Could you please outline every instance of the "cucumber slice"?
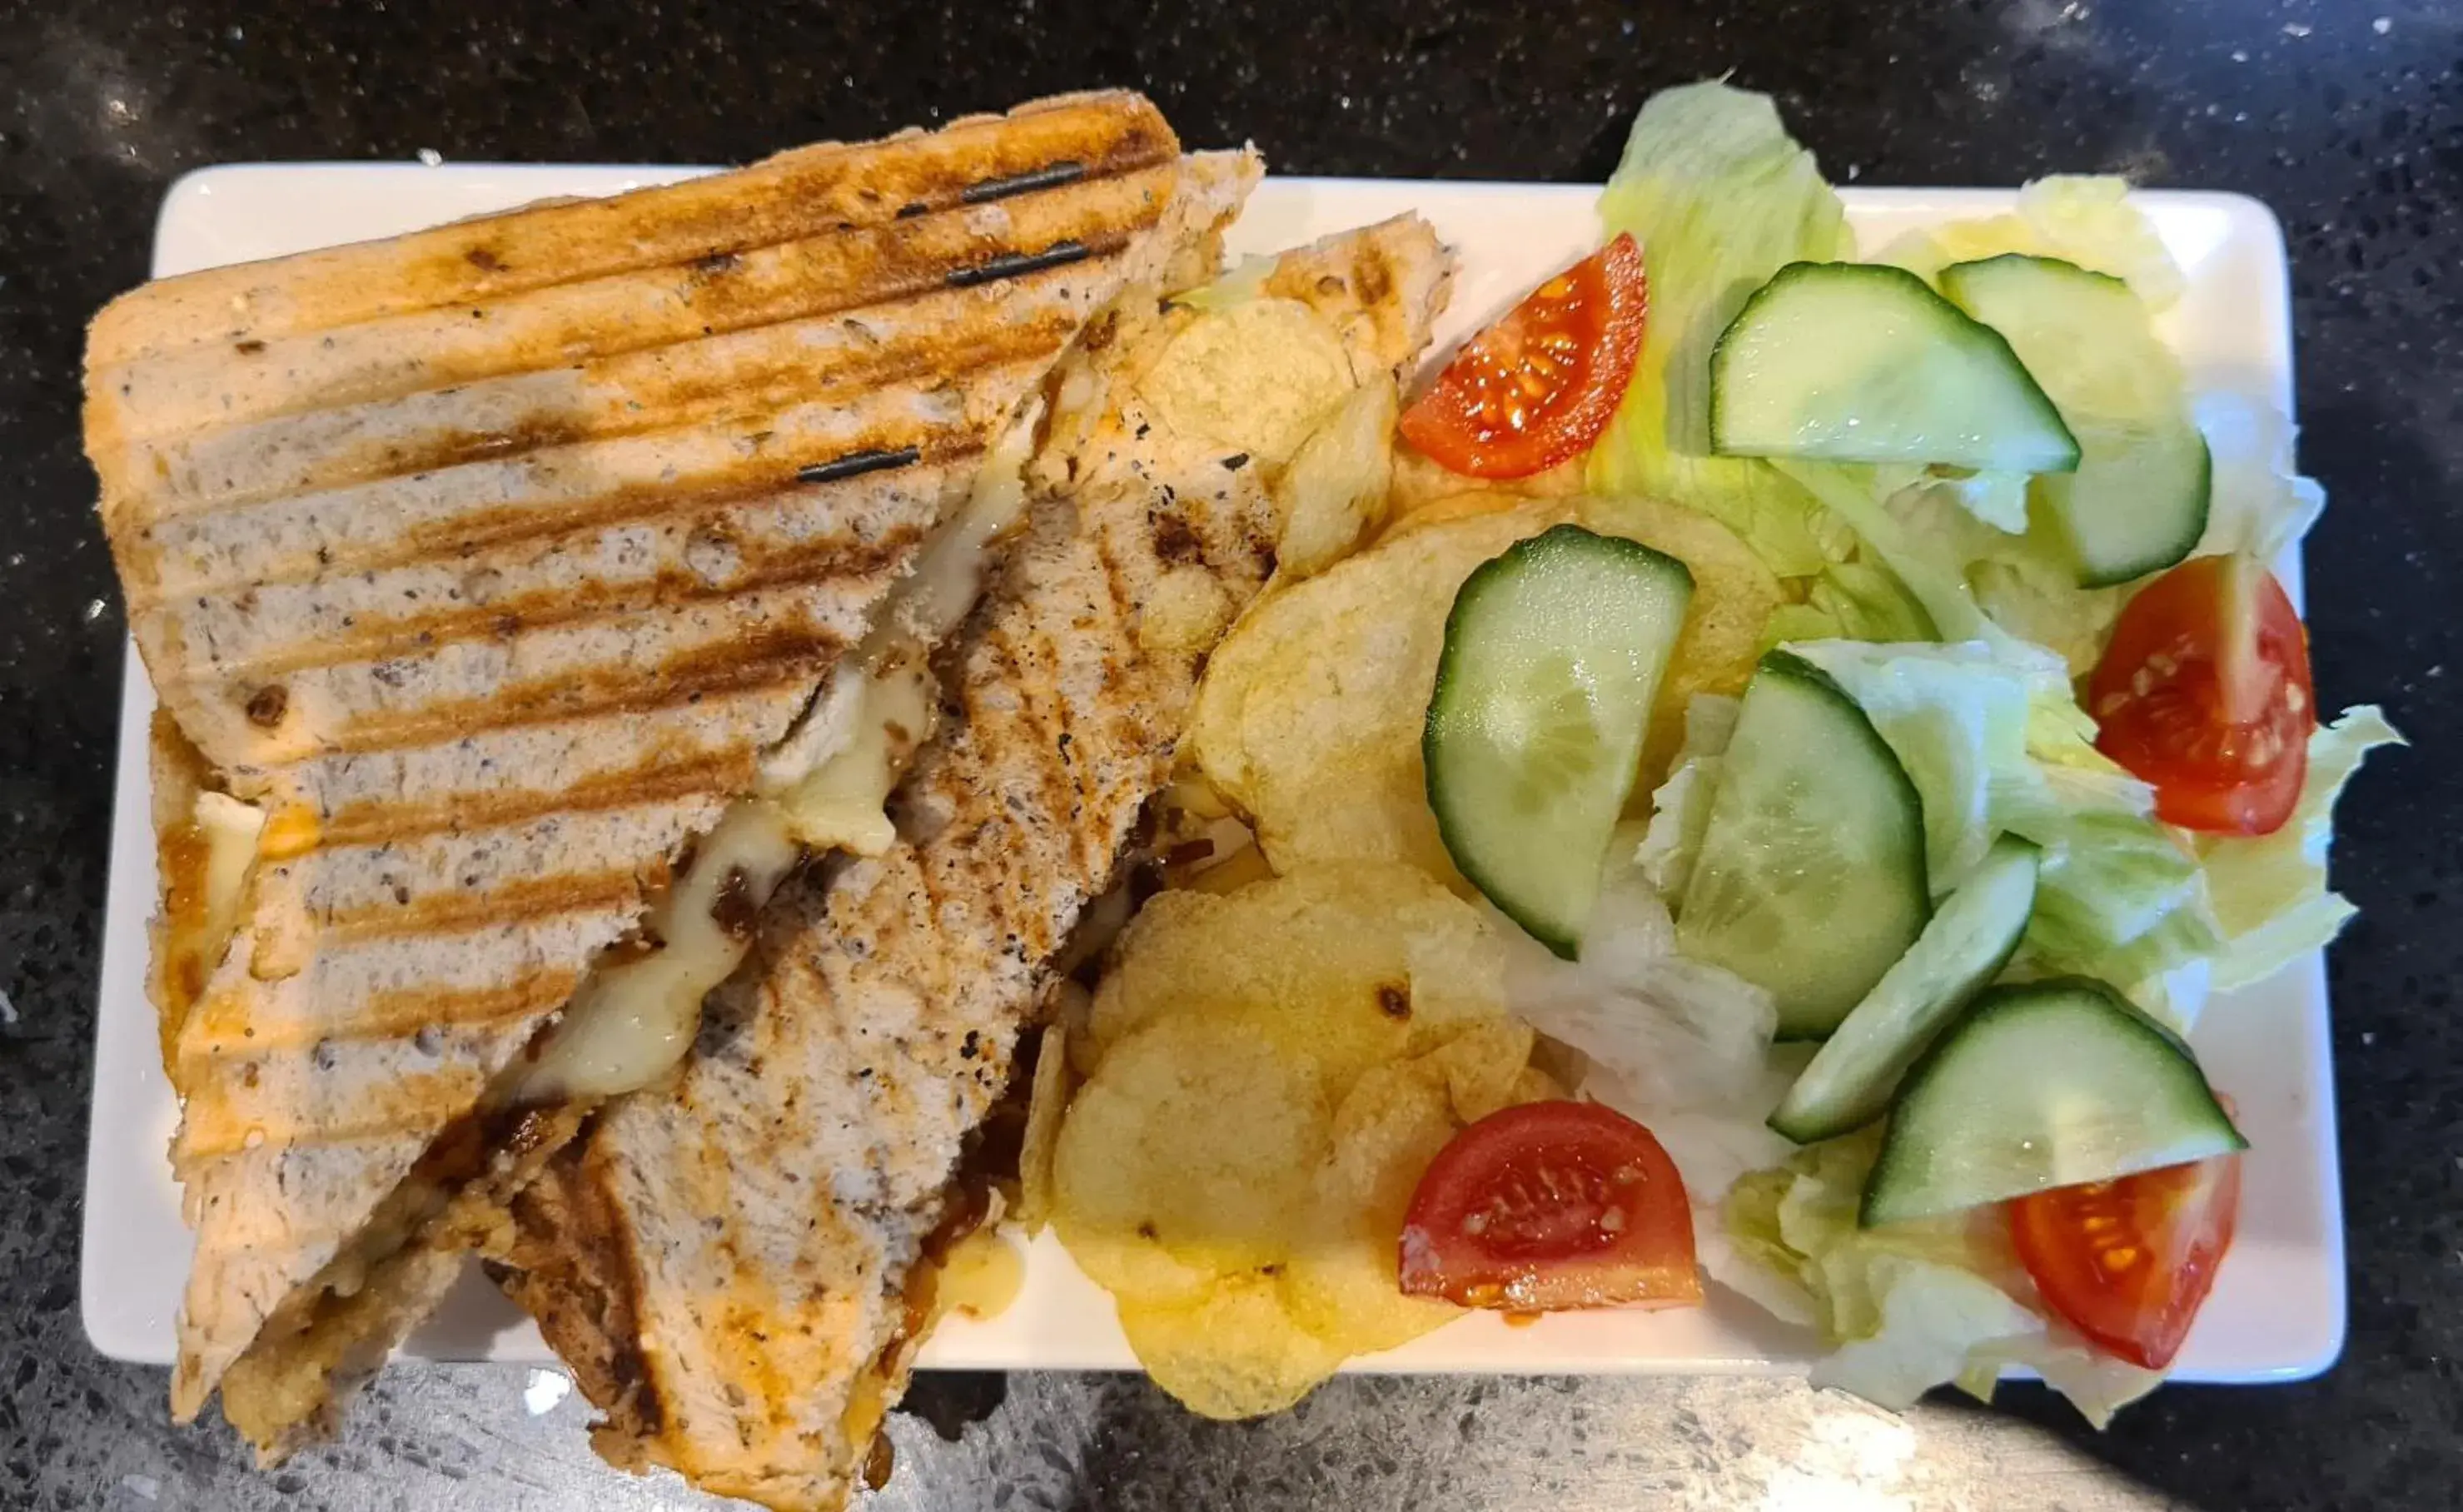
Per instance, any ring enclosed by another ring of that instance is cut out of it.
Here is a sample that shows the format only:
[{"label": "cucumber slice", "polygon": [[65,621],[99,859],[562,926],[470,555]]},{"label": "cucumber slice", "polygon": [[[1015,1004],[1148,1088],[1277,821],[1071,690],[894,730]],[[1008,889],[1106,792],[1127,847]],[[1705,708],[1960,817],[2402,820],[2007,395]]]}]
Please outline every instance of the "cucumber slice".
[{"label": "cucumber slice", "polygon": [[1821,1038],[1835,1027],[1917,939],[1929,912],[1921,804],[1911,781],[1861,709],[1829,677],[1796,656],[1777,650],[1764,656],[1743,700],[1677,919],[1678,951],[1765,987],[1776,999],[1781,1039]]},{"label": "cucumber slice", "polygon": [[2172,565],[2190,556],[2206,529],[2212,487],[2212,462],[2206,441],[2191,420],[2180,362],[2155,333],[2146,306],[2123,281],[2056,259],[2014,253],[1951,266],[1939,275],[1945,293],[1970,314],[2000,332],[2052,399],[2082,448],[2076,471],[2038,479],[2035,491],[2078,559],[2080,582],[2088,587],[2123,582]]},{"label": "cucumber slice", "polygon": [[1606,845],[1636,778],[1647,717],[1692,594],[1693,579],[1683,562],[1636,542],[1563,524],[1511,548],[1466,579],[1449,615],[1423,741],[1428,797],[1446,846],[1459,870],[1504,912],[1562,958],[1578,958],[1582,931],[1596,900]]},{"label": "cucumber slice", "polygon": [[1848,1132],[1883,1114],[1901,1077],[1948,1023],[2006,966],[2020,941],[2033,909],[2040,855],[2038,845],[2006,834],[1994,842],[1973,875],[1942,903],[1908,952],[1890,967],[1875,989],[1855,1007],[1807,1065],[1768,1121],[1772,1129],[1797,1143],[1810,1143]]},{"label": "cucumber slice", "polygon": [[1899,1093],[1863,1200],[1861,1223],[1871,1226],[1951,1213],[2056,1187],[2101,1181],[2247,1149],[2185,1044],[2100,981],[2070,978],[1992,989],[1909,1072]]},{"label": "cucumber slice", "polygon": [[1748,300],[1718,340],[1711,360],[1710,427],[1713,449],[1722,453],[1877,463],[1905,462],[2023,473],[2060,471],[2077,466],[2081,449],[2057,409],[2002,337],[1943,298],[1915,274],[1894,266],[1798,262],[1784,268]]}]

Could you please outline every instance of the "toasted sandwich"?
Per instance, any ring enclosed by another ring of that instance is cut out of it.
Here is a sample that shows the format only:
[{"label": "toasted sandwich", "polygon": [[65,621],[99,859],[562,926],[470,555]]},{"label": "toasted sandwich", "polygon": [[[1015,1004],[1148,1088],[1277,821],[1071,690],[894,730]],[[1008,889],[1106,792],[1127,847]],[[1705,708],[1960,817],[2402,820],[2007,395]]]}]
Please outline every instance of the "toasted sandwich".
[{"label": "toasted sandwich", "polygon": [[[710,999],[695,1050],[673,1079],[612,1103],[515,1202],[519,1232],[504,1281],[605,1413],[596,1445],[619,1466],[671,1466],[706,1489],[796,1511],[839,1506],[861,1476],[921,1342],[941,1243],[970,1211],[951,1184],[964,1148],[1008,1083],[1020,1034],[1056,980],[1056,957],[1088,903],[1113,887],[1145,803],[1166,781],[1205,657],[1272,571],[1277,520],[1260,465],[1163,423],[1138,387],[1180,317],[1131,297],[1084,362],[1089,409],[1058,416],[1030,472],[1030,523],[950,654],[944,725],[898,794],[898,843],[792,885],[766,920],[752,961]],[[1340,336],[1354,383],[1380,378],[1415,358],[1448,289],[1449,260],[1426,224],[1407,218],[1323,242],[1276,260],[1257,293],[1312,306]]]},{"label": "toasted sandwich", "polygon": [[1188,159],[1144,99],[1114,93],[1059,99],[866,145],[808,147],[739,171],[603,200],[545,205],[393,239],[182,277],[135,291],[96,318],[87,350],[87,441],[134,633],[167,718],[154,741],[165,890],[153,983],[183,1119],[172,1155],[198,1244],[180,1321],[172,1409],[186,1421],[219,1386],[226,1414],[270,1458],[332,1427],[343,1396],[442,1294],[469,1249],[503,1237],[503,1204],[601,1100],[659,1077],[690,1044],[703,995],[737,964],[763,902],[812,847],[888,843],[877,807],[926,728],[907,671],[966,610],[992,542],[1011,527],[1054,366],[1121,291],[1199,259],[1255,175],[1246,158]]}]

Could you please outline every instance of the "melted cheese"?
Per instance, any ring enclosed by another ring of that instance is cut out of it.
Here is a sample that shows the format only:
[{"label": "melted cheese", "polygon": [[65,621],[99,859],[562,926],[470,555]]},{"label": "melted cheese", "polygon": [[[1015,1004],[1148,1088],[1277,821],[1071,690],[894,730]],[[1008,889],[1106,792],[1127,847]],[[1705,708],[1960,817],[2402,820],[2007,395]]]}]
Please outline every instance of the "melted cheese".
[{"label": "melted cheese", "polygon": [[516,1103],[610,1097],[650,1084],[681,1061],[698,1029],[702,999],[739,965],[752,941],[751,919],[801,857],[781,808],[766,800],[749,799],[734,803],[704,840],[644,928],[659,947],[629,960],[602,961],[579,989],[512,1095]]},{"label": "melted cheese", "polygon": [[842,848],[861,856],[879,855],[896,841],[896,832],[884,811],[885,801],[913,753],[928,735],[934,716],[935,685],[927,668],[918,661],[853,680],[848,736],[834,756],[782,792],[777,798],[796,839],[816,849]]},{"label": "melted cheese", "polygon": [[931,648],[958,627],[981,594],[996,544],[1015,529],[1025,511],[1024,467],[1031,454],[1043,405],[1038,399],[1014,419],[977,474],[968,501],[924,550],[912,574],[897,586],[865,643],[836,671],[802,720],[760,764],[760,791],[781,801],[798,841],[816,848],[844,848],[861,855],[880,855],[896,838],[883,808],[916,749],[928,739],[939,690],[927,666]]},{"label": "melted cheese", "polygon": [[236,929],[247,883],[256,861],[259,840],[266,826],[266,812],[221,792],[206,791],[196,795],[192,821],[204,842],[202,953],[209,963],[218,962]]},{"label": "melted cheese", "polygon": [[608,1098],[647,1085],[680,1063],[697,1031],[702,999],[737,968],[750,945],[749,930],[730,931],[711,915],[730,876],[740,876],[739,926],[765,903],[806,847],[878,855],[897,838],[883,807],[915,751],[928,738],[939,690],[927,666],[930,648],[958,627],[980,596],[996,543],[1015,529],[1025,508],[1024,466],[1031,453],[1043,406],[1038,399],[1016,415],[979,471],[967,502],[926,545],[913,573],[894,589],[866,641],[838,668],[788,736],[761,758],[756,794],[731,805],[646,924],[645,933],[660,946],[632,959],[600,961],[507,1094],[514,1102]]},{"label": "melted cheese", "polygon": [[959,1239],[945,1258],[934,1296],[933,1320],[957,1312],[980,1319],[995,1318],[1014,1302],[1024,1286],[1024,1260],[1019,1247],[1000,1229],[989,1223]]}]

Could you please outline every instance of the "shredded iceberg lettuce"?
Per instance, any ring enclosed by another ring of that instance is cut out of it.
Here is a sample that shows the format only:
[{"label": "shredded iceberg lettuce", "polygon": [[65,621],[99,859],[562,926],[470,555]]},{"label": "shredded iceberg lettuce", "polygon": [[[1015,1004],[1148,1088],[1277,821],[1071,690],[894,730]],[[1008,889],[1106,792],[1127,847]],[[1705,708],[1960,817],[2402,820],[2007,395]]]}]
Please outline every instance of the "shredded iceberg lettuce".
[{"label": "shredded iceberg lettuce", "polygon": [[2035,181],[2021,189],[2016,212],[1958,222],[1907,235],[1882,251],[1879,259],[1905,267],[1929,279],[1951,264],[2014,252],[2057,257],[2080,267],[2124,279],[2152,310],[2162,311],[2179,299],[2185,278],[2147,220],[2128,199],[2128,183],[2119,177],[2060,175]]},{"label": "shredded iceberg lettuce", "polygon": [[2069,1400],[2093,1428],[2103,1430],[2121,1408],[2143,1397],[2164,1382],[2164,1372],[2150,1370],[2094,1348],[2056,1321],[2048,1321],[2041,1332],[1982,1343],[1969,1351],[1968,1366],[1953,1384],[1978,1401],[1991,1402],[1999,1376],[2010,1368],[2031,1370]]},{"label": "shredded iceberg lettuce", "polygon": [[1876,1316],[1869,1333],[1845,1339],[1809,1372],[1812,1385],[1837,1387],[1890,1409],[1905,1410],[1932,1388],[1968,1372],[1974,1352],[2040,1330],[2042,1322],[1982,1278],[1955,1266],[1882,1252],[1861,1260],[1856,1282],[1874,1296]]},{"label": "shredded iceberg lettuce", "polygon": [[1838,260],[1853,251],[1842,206],[1810,154],[1791,139],[1769,97],[1705,82],[1660,92],[1642,108],[1601,206],[1605,233],[1630,232],[1643,244],[1651,291],[1651,314],[1630,388],[1612,427],[1592,452],[1588,482],[1596,493],[1649,494],[1701,510],[1732,528],[1783,579],[1819,574],[1841,550],[1801,491],[1763,461],[1712,456],[1708,434],[1710,350],[1747,297],[1788,262]]},{"label": "shredded iceberg lettuce", "polygon": [[2030,528],[2028,491],[2030,475],[2022,472],[1986,471],[1962,474],[1937,472],[1927,479],[1932,492],[1951,499],[1972,517],[2003,536],[2024,536]]},{"label": "shredded iceberg lettuce", "polygon": [[1509,931],[1507,995],[1510,1008],[1537,1030],[1571,1047],[1612,1075],[1634,1099],[1654,1107],[1733,1107],[1757,1085],[1776,1027],[1776,1005],[1768,993],[1721,970],[1678,955],[1669,912],[1636,860],[1641,827],[1628,824],[1614,837],[1580,959],[1568,963],[1516,931]]},{"label": "shredded iceberg lettuce", "polygon": [[1977,605],[1953,554],[1940,541],[1910,532],[1888,509],[1885,500],[1914,483],[1915,475],[1903,469],[1788,460],[1773,465],[1850,525],[1882,564],[1896,578],[1929,622],[1931,632],[1943,639],[1963,641],[1999,634]]},{"label": "shredded iceberg lettuce", "polygon": [[1918,790],[1926,822],[1929,880],[1937,896],[1963,882],[1997,834],[2008,831],[2036,842],[2044,852],[2035,914],[2026,935],[2029,958],[2040,970],[2084,973],[2124,984],[2152,976],[2220,948],[2198,859],[2184,836],[2154,819],[2152,791],[2094,749],[2092,721],[2075,704],[2064,663],[2050,651],[2004,638],[1999,644],[1888,645],[1835,641],[1795,645],[1790,649],[1828,673],[1864,709]]},{"label": "shredded iceberg lettuce", "polygon": [[2352,709],[2312,734],[2304,789],[2291,819],[2273,834],[2261,837],[2202,837],[2200,843],[2213,912],[2227,940],[2212,966],[2212,987],[2227,991],[2263,979],[2308,952],[2327,945],[2357,909],[2327,887],[2327,863],[2332,835],[2332,808],[2343,786],[2372,748],[2407,743],[2374,705]]},{"label": "shredded iceberg lettuce", "polygon": [[[1507,1000],[1514,1013],[1541,1033],[1580,1054],[1587,1067],[1577,1090],[1643,1121],[1662,1140],[1696,1203],[1714,1203],[1742,1172],[1782,1157],[1794,1147],[1768,1129],[1765,1121],[1801,1066],[1801,1057],[1772,1057],[1776,1010],[1769,993],[1722,970],[1677,954],[1672,919],[1643,862],[1643,826],[1628,823],[1614,836],[1580,959],[1568,963],[1498,917],[1499,931],[1508,942]],[[1707,740],[1724,747],[1735,701],[1704,696],[1695,720]]]},{"label": "shredded iceberg lettuce", "polygon": [[1986,1399],[2004,1367],[2033,1368],[2101,1428],[2119,1407],[2153,1389],[2163,1377],[2095,1353],[2038,1308],[2033,1288],[2012,1254],[1997,1211],[1864,1230],[1856,1222],[1861,1194],[1878,1146],[1878,1133],[1870,1130],[1804,1149],[1778,1166],[1752,1172],[1735,1181],[1721,1208],[1722,1243],[1703,1247],[1712,1279],[1740,1291],[1785,1319],[1814,1326],[1829,1352],[1813,1368],[1813,1383],[1841,1388],[1894,1411],[1909,1406],[1929,1389],[1952,1383]]},{"label": "shredded iceberg lettuce", "polygon": [[2280,410],[2228,391],[2200,395],[2192,405],[2193,419],[2207,440],[2212,466],[2209,520],[2195,554],[2212,555],[2238,552],[2271,565],[2306,534],[2324,508],[2324,491],[2314,481],[2294,472],[2294,426]]},{"label": "shredded iceberg lettuce", "polygon": [[1881,641],[1932,639],[1935,623],[1923,605],[1889,567],[1865,559],[1867,552],[1860,549],[1858,559],[1835,563],[1808,582],[1805,604],[1791,606],[1809,618],[1791,616],[1766,636],[1766,644],[1776,646],[1789,639],[1836,638]]},{"label": "shredded iceberg lettuce", "polygon": [[1652,794],[1652,815],[1634,857],[1646,881],[1665,898],[1680,897],[1689,878],[1691,865],[1709,820],[1711,792],[1715,785],[1720,757],[1731,740],[1740,708],[1740,699],[1717,694],[1697,694],[1687,704],[1685,736],[1667,778]]}]

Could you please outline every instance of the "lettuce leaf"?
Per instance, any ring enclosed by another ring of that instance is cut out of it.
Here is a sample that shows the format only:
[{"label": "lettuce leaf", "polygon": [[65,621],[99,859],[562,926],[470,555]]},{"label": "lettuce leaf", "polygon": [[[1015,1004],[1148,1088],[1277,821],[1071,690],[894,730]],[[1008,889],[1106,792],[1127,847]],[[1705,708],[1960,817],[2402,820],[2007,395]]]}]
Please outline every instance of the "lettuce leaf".
[{"label": "lettuce leaf", "polygon": [[2030,475],[2022,472],[1987,471],[1959,474],[1936,471],[1926,480],[1932,493],[1953,500],[1968,515],[2004,536],[2024,536],[2030,528],[2028,492]]},{"label": "lettuce leaf", "polygon": [[1978,607],[1961,571],[1962,563],[1947,537],[1912,532],[1889,510],[1885,501],[1913,485],[1915,475],[1904,469],[1885,469],[1863,465],[1782,460],[1772,464],[1853,528],[1862,542],[1905,589],[1940,639],[1958,641],[1996,637],[1999,633]]},{"label": "lettuce leaf", "polygon": [[1758,1085],[1776,1027],[1776,1005],[1767,992],[1725,972],[1677,954],[1673,920],[1638,862],[1641,826],[1625,825],[1611,841],[1598,902],[1585,928],[1580,959],[1566,962],[1518,931],[1502,931],[1509,943],[1506,988],[1510,1009],[1541,1033],[1581,1053],[1593,1064],[1612,1074],[1633,1102],[1658,1108],[1733,1106]]},{"label": "lettuce leaf", "polygon": [[1858,1283],[1875,1296],[1877,1315],[1870,1333],[1847,1339],[1811,1370],[1811,1385],[1837,1387],[1891,1410],[1906,1410],[1930,1389],[1980,1368],[1970,1365],[1976,1352],[2011,1343],[2042,1327],[2041,1321],[1981,1277],[1953,1266],[1883,1252],[1861,1260]]},{"label": "lettuce leaf", "polygon": [[2280,410],[2226,391],[2200,395],[2193,405],[2193,417],[2208,443],[2212,466],[2210,516],[2195,554],[2244,553],[2262,562],[2277,563],[2287,548],[2301,538],[2324,510],[2324,492],[2314,480],[2297,475],[2294,470],[2295,427]]},{"label": "lettuce leaf", "polygon": [[1632,233],[1642,245],[1651,287],[1651,314],[1630,388],[1615,421],[1590,455],[1589,485],[1596,493],[1650,494],[1700,510],[1732,528],[1781,578],[1818,575],[1840,551],[1803,493],[1762,460],[1712,456],[1708,438],[1709,358],[1712,345],[1749,296],[1788,262],[1838,260],[1854,251],[1842,206],[1810,155],[1790,138],[1770,98],[1711,81],[1663,91],[1645,103],[1600,205],[1605,234]]},{"label": "lettuce leaf", "polygon": [[2357,909],[2327,887],[2327,863],[2332,835],[2332,806],[2370,749],[2407,743],[2377,707],[2354,708],[2312,734],[2303,791],[2292,818],[2277,832],[2264,837],[2201,837],[2200,845],[2214,914],[2227,940],[2213,963],[2212,986],[2226,991],[2263,979],[2300,956],[2329,943]]},{"label": "lettuce leaf", "polygon": [[2018,549],[1987,555],[1969,562],[1965,573],[1978,606],[1993,624],[2018,639],[2046,647],[2060,656],[2073,678],[2088,676],[2099,660],[2125,601],[2121,588],[2080,588],[2068,567],[2043,554]]},{"label": "lettuce leaf", "polygon": [[2119,177],[2060,175],[2035,181],[2021,189],[2016,212],[1952,223],[1906,236],[1882,251],[1881,260],[1895,263],[1929,279],[1950,264],[2015,252],[2057,257],[2089,270],[2123,278],[2151,309],[2159,312],[2177,301],[2185,286],[2184,276],[2147,220],[2127,198],[2129,185]]},{"label": "lettuce leaf", "polygon": [[2121,1408],[2143,1397],[2164,1382],[2164,1374],[2097,1350],[2057,1321],[2049,1321],[2040,1333],[1990,1341],[1970,1350],[1967,1368],[1953,1384],[1968,1394],[1989,1405],[1999,1376],[2012,1368],[2032,1370],[2070,1401],[2095,1429],[2104,1430]]},{"label": "lettuce leaf", "polygon": [[2043,846],[2043,866],[2026,947],[2039,970],[2081,972],[2119,983],[2136,982],[2213,952],[2222,945],[2209,908],[2199,859],[2177,832],[2154,819],[2152,791],[2094,749],[2094,725],[2075,702],[2064,665],[2053,652],[2004,638],[2000,644],[1878,645],[1835,641],[1790,646],[1790,649],[1827,672],[1863,708],[1918,789],[1925,816],[1929,884],[1938,896],[1963,882],[1997,833],[2015,832]]},{"label": "lettuce leaf", "polygon": [[1645,878],[1665,898],[1680,897],[1689,878],[1692,862],[1709,820],[1711,792],[1715,785],[1720,757],[1731,740],[1741,705],[1737,697],[1697,693],[1687,705],[1685,735],[1667,779],[1652,793],[1652,814],[1634,858]]},{"label": "lettuce leaf", "polygon": [[[1757,1082],[1746,1095],[1724,1107],[1660,1107],[1634,1093],[1602,1068],[1596,1068],[1582,1081],[1580,1092],[1640,1121],[1653,1132],[1677,1167],[1695,1208],[1714,1213],[1735,1183],[1748,1172],[1787,1159],[1798,1147],[1769,1128],[1767,1120],[1810,1060],[1815,1047],[1807,1043],[1770,1046]],[[1697,1221],[1697,1233],[1717,1233],[1716,1223]]]},{"label": "lettuce leaf", "polygon": [[[2140,1005],[2186,1029],[2209,994],[2256,982],[2332,939],[2355,909],[2325,885],[2335,799],[2369,750],[2402,739],[2375,707],[2354,710],[2312,736],[2309,778],[2292,821],[2266,838],[2194,836],[2155,820],[2151,790],[2094,748],[2094,721],[2076,704],[2062,661],[2045,649],[2020,644],[1883,645],[1832,640],[1788,647],[1827,673],[1862,707],[1916,785],[1925,814],[1929,879],[1937,896],[1963,881],[1997,833],[2016,832],[2044,847],[2043,868],[2021,964],[2028,972],[2080,972],[2122,986]],[[1707,805],[1708,793],[1682,792],[1687,813]]]},{"label": "lettuce leaf", "polygon": [[1952,1383],[1986,1400],[2004,1367],[2033,1368],[2101,1428],[2118,1408],[2160,1384],[2161,1376],[2097,1354],[2038,1307],[2033,1287],[2015,1260],[1996,1211],[1864,1230],[1857,1225],[1857,1208],[1880,1138],[1871,1130],[1805,1148],[1780,1165],[1750,1173],[1735,1182],[1722,1206],[1718,1241],[1702,1247],[1712,1279],[1762,1304],[1779,1317],[1816,1327],[1828,1353],[1813,1367],[1813,1384],[1839,1387],[1891,1410],[1904,1410],[1930,1388]]},{"label": "lettuce leaf", "polygon": [[[1820,626],[1814,638],[1839,638],[1887,642],[1931,639],[1935,630],[1933,619],[1894,572],[1875,561],[1858,559],[1835,563],[1808,583],[1806,602],[1801,607],[1816,619],[1790,621],[1791,625]],[[1778,645],[1788,638],[1804,638],[1773,635],[1769,644]]]},{"label": "lettuce leaf", "polygon": [[[1499,918],[1499,931],[1508,942],[1506,991],[1510,1009],[1542,1034],[1579,1053],[1586,1066],[1576,1090],[1646,1123],[1667,1150],[1695,1203],[1714,1203],[1741,1172],[1784,1157],[1794,1147],[1768,1129],[1765,1120],[1799,1070],[1803,1057],[1771,1055],[1776,1007],[1767,991],[1676,953],[1672,919],[1642,863],[1642,826],[1628,823],[1613,839],[1580,960],[1567,963]],[[1705,697],[1694,722],[1723,748],[1735,701]]]}]

